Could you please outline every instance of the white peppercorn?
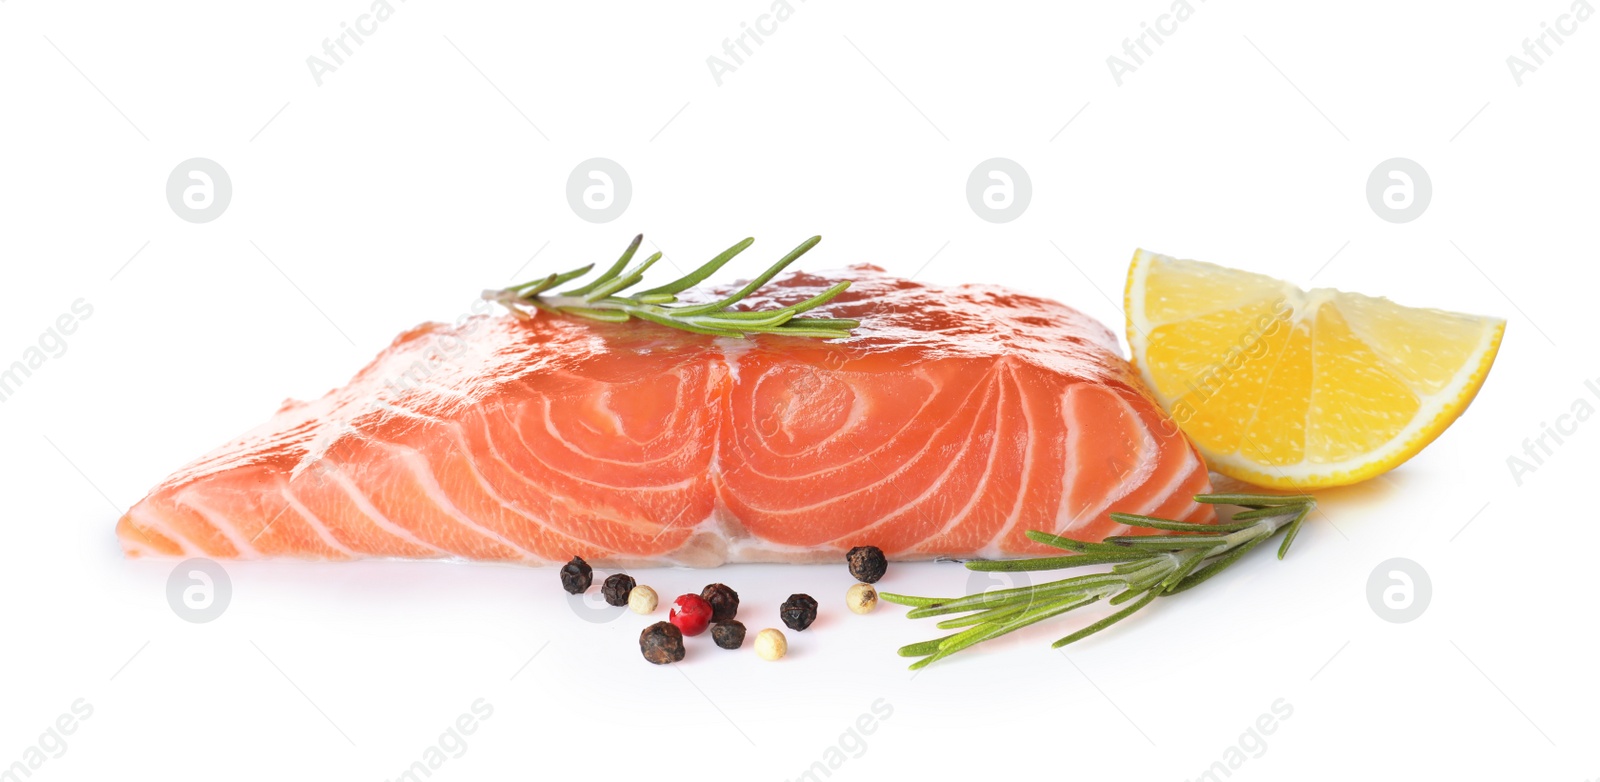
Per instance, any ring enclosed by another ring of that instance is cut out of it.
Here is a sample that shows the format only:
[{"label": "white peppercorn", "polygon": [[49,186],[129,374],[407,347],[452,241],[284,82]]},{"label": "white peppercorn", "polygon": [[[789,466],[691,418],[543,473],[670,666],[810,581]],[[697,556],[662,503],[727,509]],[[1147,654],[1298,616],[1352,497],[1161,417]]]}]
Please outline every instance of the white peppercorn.
[{"label": "white peppercorn", "polygon": [[651,614],[658,606],[658,595],[650,586],[638,585],[629,591],[627,604],[634,613],[644,615]]},{"label": "white peppercorn", "polygon": [[878,594],[872,585],[865,583],[858,583],[849,588],[846,599],[849,610],[857,614],[867,614],[874,610],[878,602]]},{"label": "white peppercorn", "polygon": [[763,660],[773,661],[783,658],[787,651],[787,643],[784,634],[775,628],[768,628],[760,631],[755,638],[754,645],[756,652]]}]

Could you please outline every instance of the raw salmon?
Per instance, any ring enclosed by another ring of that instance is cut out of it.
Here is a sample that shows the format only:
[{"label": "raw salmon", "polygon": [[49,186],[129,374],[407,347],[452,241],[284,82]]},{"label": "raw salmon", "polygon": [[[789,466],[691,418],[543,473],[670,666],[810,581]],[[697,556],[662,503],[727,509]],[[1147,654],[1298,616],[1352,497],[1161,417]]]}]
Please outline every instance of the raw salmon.
[{"label": "raw salmon", "polygon": [[373,557],[562,562],[577,554],[596,564],[712,566],[734,561],[835,561],[853,545],[877,545],[894,559],[1001,557],[1049,551],[1023,536],[1030,528],[1090,539],[1134,532],[1108,518],[1112,510],[1210,522],[1212,511],[1191,498],[1209,489],[1209,473],[1194,448],[1151,400],[1103,325],[1063,304],[990,286],[940,287],[892,277],[872,266],[856,266],[832,275],[787,274],[745,302],[759,307],[792,305],[844,277],[856,284],[825,307],[826,315],[863,321],[849,339],[826,341],[793,337],[716,338],[636,321],[615,325],[542,314],[529,320],[483,314],[452,324],[426,324],[401,335],[348,384],[315,401],[286,403],[269,422],[171,475],[120,519],[116,531],[128,556],[285,557],[336,560]]}]

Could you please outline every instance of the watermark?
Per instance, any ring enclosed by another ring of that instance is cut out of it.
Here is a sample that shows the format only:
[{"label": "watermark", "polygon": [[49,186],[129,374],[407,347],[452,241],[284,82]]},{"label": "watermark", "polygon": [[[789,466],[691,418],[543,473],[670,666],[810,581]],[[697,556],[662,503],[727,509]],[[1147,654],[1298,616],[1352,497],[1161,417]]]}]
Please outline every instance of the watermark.
[{"label": "watermark", "polygon": [[[846,432],[856,400],[851,386],[841,376],[849,359],[844,348],[828,345],[818,365],[777,366],[766,369],[765,374],[783,373],[785,384],[807,389],[811,392],[801,396],[785,395],[762,401],[760,408],[752,398],[750,414],[755,423],[742,428],[737,439],[747,453],[769,453],[788,452],[798,438],[816,439],[819,426],[826,422],[836,427],[825,437],[829,441]],[[744,349],[743,345],[730,345],[727,358],[736,365]],[[759,386],[760,380],[750,380],[751,387]],[[796,429],[807,431],[812,434],[800,434]]]},{"label": "watermark", "polygon": [[401,773],[388,782],[420,782],[429,778],[451,759],[459,759],[467,753],[469,746],[466,737],[475,734],[484,722],[491,718],[494,712],[493,706],[484,698],[478,698],[471,705],[468,711],[461,713],[437,738],[434,743],[424,749],[419,759],[411,764]]},{"label": "watermark", "polygon": [[1415,620],[1423,614],[1431,601],[1431,581],[1425,569],[1415,561],[1403,558],[1393,558],[1380,563],[1370,574],[1367,583],[1367,596],[1370,607],[1378,617],[1388,622],[1402,624]]},{"label": "watermark", "polygon": [[[457,366],[456,362],[469,348],[468,338],[477,328],[479,324],[472,316],[488,314],[493,306],[493,302],[480,299],[472,304],[467,312],[457,317],[454,323],[454,330],[435,330],[428,337],[427,351],[398,372],[383,381],[383,388],[392,398],[399,399],[404,393],[417,389],[444,369]],[[364,412],[373,412],[385,404],[381,391],[378,396],[369,402]]]},{"label": "watermark", "polygon": [[583,220],[594,223],[608,223],[621,216],[631,201],[631,180],[625,169],[613,160],[596,157],[579,163],[570,173],[566,186],[567,199],[572,210]]},{"label": "watermark", "polygon": [[[587,589],[582,594],[567,594],[567,602],[574,615],[586,622],[596,624],[610,623],[629,613],[628,606],[612,606],[606,600],[602,590],[598,584],[595,588]],[[595,577],[603,584],[604,579],[596,572]]]},{"label": "watermark", "polygon": [[94,311],[92,306],[84,297],[73,301],[66,312],[60,314],[33,344],[24,349],[19,359],[0,369],[0,402],[8,401],[34,373],[40,370],[52,359],[59,359],[67,353],[69,347],[67,337],[75,333],[83,320],[89,319]]},{"label": "watermark", "polygon": [[178,617],[190,623],[203,624],[220,617],[230,604],[232,591],[230,579],[223,567],[215,561],[207,558],[192,558],[180,562],[169,575],[166,590],[169,606]]},{"label": "watermark", "polygon": [[1559,47],[1565,44],[1566,37],[1576,34],[1579,24],[1593,17],[1594,9],[1588,0],[1573,0],[1568,11],[1556,17],[1553,22],[1542,22],[1540,34],[1522,40],[1522,56],[1515,55],[1507,56],[1506,65],[1517,87],[1522,86],[1526,75],[1537,71],[1556,50],[1552,45]]},{"label": "watermark", "polygon": [[842,733],[835,742],[824,750],[820,759],[812,764],[791,782],[819,782],[830,777],[850,760],[862,757],[870,748],[866,737],[875,733],[893,714],[893,706],[884,698],[878,698]]},{"label": "watermark", "polygon": [[1386,221],[1397,224],[1410,222],[1421,216],[1431,202],[1431,180],[1425,169],[1419,164],[1407,158],[1395,157],[1378,164],[1369,175],[1366,185],[1366,195],[1370,207],[1377,216]]},{"label": "watermark", "polygon": [[711,76],[718,87],[722,86],[726,76],[737,71],[756,50],[751,44],[757,47],[764,45],[766,38],[775,34],[783,23],[793,16],[794,8],[787,0],[774,0],[767,12],[760,15],[750,22],[740,24],[740,32],[735,36],[723,39],[722,46],[723,57],[712,55],[707,57],[706,62]]},{"label": "watermark", "polygon": [[[1523,451],[1521,455],[1513,454],[1506,457],[1507,466],[1516,487],[1522,486],[1526,476],[1536,472],[1545,465],[1546,460],[1554,455],[1555,449],[1565,444],[1567,438],[1576,434],[1580,426],[1588,421],[1596,412],[1595,406],[1584,396],[1579,396],[1572,401],[1567,412],[1556,417],[1553,425],[1545,421],[1540,422],[1539,435],[1522,440]],[[1584,382],[1587,391],[1600,401],[1600,385],[1594,378]]]},{"label": "watermark", "polygon": [[[443,370],[456,365],[456,361],[468,350],[471,343],[467,338],[484,322],[474,317],[488,314],[495,304],[480,297],[472,302],[467,309],[453,321],[454,329],[435,329],[428,337],[426,352],[402,369],[382,381],[382,386],[355,412],[343,415],[331,424],[328,439],[331,442],[348,435],[360,435],[355,420],[379,412],[410,391],[419,388]],[[320,454],[312,463],[296,470],[313,473],[319,487],[333,470]]]},{"label": "watermark", "polygon": [[1276,733],[1283,723],[1292,717],[1295,707],[1284,698],[1278,698],[1270,705],[1269,710],[1262,713],[1239,736],[1235,743],[1224,749],[1219,759],[1211,764],[1203,773],[1191,778],[1188,782],[1220,782],[1230,777],[1250,760],[1262,758],[1269,751],[1269,743],[1266,737]]},{"label": "watermark", "polygon": [[184,161],[177,165],[169,175],[166,185],[167,200],[172,211],[183,220],[193,223],[207,223],[220,217],[231,201],[231,180],[225,169],[214,161],[204,158],[196,157]]},{"label": "watermark", "polygon": [[1031,586],[1031,579],[1026,571],[984,571],[974,570],[969,573],[964,594],[969,595],[985,594],[1001,590],[1025,588]]},{"label": "watermark", "polygon": [[69,710],[58,715],[38,737],[34,743],[24,749],[19,759],[0,771],[0,782],[22,782],[28,779],[50,760],[61,758],[69,749],[66,737],[77,732],[82,722],[88,720],[94,713],[93,705],[83,698],[79,698],[70,705]]},{"label": "watermark", "polygon": [[373,0],[368,11],[355,18],[353,23],[342,22],[340,32],[332,38],[325,38],[322,43],[322,56],[312,55],[307,58],[306,63],[311,76],[318,87],[322,86],[326,76],[335,72],[365,43],[367,37],[375,34],[379,29],[379,25],[389,20],[395,11],[389,0]]},{"label": "watermark", "polygon": [[994,223],[1007,223],[1021,216],[1026,210],[1031,200],[1031,180],[1026,170],[1019,164],[1009,159],[996,157],[984,161],[976,166],[969,176],[966,186],[967,201],[973,212],[986,221]]},{"label": "watermark", "polygon": [[1177,433],[1172,427],[1184,425],[1246,364],[1265,358],[1270,349],[1269,338],[1277,336],[1281,329],[1290,327],[1295,310],[1287,298],[1280,298],[1273,303],[1271,312],[1259,315],[1248,330],[1240,334],[1236,343],[1230,346],[1219,361],[1197,372],[1184,382],[1188,390],[1175,400],[1170,411],[1170,419],[1163,419],[1164,434],[1169,437]]},{"label": "watermark", "polygon": [[1141,30],[1137,36],[1122,41],[1122,56],[1112,55],[1107,57],[1106,62],[1111,76],[1118,87],[1122,86],[1126,76],[1135,72],[1146,63],[1146,59],[1154,55],[1156,48],[1165,43],[1165,39],[1179,31],[1179,25],[1192,17],[1195,9],[1188,0],[1174,0],[1166,13],[1159,15],[1151,22],[1140,22]]}]

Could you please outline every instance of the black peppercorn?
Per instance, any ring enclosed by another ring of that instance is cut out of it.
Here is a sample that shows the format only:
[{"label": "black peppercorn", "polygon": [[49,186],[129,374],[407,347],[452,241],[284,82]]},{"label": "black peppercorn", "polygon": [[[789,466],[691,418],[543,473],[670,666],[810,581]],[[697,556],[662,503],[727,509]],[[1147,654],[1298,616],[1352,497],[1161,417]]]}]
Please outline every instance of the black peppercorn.
[{"label": "black peppercorn", "polygon": [[712,621],[716,623],[728,622],[733,619],[736,615],[740,600],[738,594],[726,585],[719,583],[713,583],[703,589],[699,596],[713,608]]},{"label": "black peppercorn", "polygon": [[746,628],[742,623],[734,619],[713,625],[712,632],[713,640],[720,648],[732,650],[740,648],[745,640]]},{"label": "black peppercorn", "polygon": [[607,577],[602,586],[602,593],[608,605],[621,607],[629,605],[629,595],[636,585],[636,581],[630,576],[619,573]]},{"label": "black peppercorn", "polygon": [[661,665],[681,661],[685,656],[682,632],[669,622],[662,621],[651,625],[641,632],[640,639],[641,652],[645,659],[654,664]]},{"label": "black peppercorn", "polygon": [[784,624],[792,630],[803,631],[815,621],[818,604],[810,595],[802,594],[793,594],[780,606],[780,616]]},{"label": "black peppercorn", "polygon": [[871,584],[880,580],[885,573],[888,565],[887,560],[882,550],[875,546],[853,547],[848,553],[846,557],[850,572],[858,581]]},{"label": "black peppercorn", "polygon": [[575,556],[568,563],[561,568],[560,575],[563,587],[569,594],[581,594],[589,588],[592,582],[592,568],[580,557]]}]

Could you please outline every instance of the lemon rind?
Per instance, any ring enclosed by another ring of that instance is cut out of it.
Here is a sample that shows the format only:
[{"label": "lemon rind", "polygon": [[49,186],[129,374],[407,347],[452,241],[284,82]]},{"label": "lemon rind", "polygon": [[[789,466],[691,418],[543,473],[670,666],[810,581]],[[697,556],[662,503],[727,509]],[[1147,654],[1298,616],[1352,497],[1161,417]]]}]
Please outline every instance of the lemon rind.
[{"label": "lemon rind", "polygon": [[[1434,395],[1418,395],[1424,402],[1407,426],[1384,444],[1357,457],[1329,463],[1305,461],[1291,465],[1269,465],[1249,459],[1242,451],[1220,455],[1196,442],[1211,469],[1219,473],[1260,486],[1289,489],[1310,489],[1349,485],[1377,476],[1407,461],[1440,436],[1469,407],[1485,381],[1503,340],[1505,321],[1497,318],[1479,318],[1484,327],[1474,354],[1478,359],[1475,366],[1467,361],[1446,386]],[[1148,348],[1147,333],[1153,328],[1145,314],[1144,301],[1135,301],[1134,290],[1145,290],[1151,260],[1168,257],[1140,249],[1135,252],[1130,268],[1124,299],[1131,364],[1163,409],[1170,412],[1174,401],[1157,392],[1153,376],[1140,358]],[[1284,282],[1284,295],[1300,304],[1302,291]],[[1310,314],[1297,311],[1297,318]]]}]

